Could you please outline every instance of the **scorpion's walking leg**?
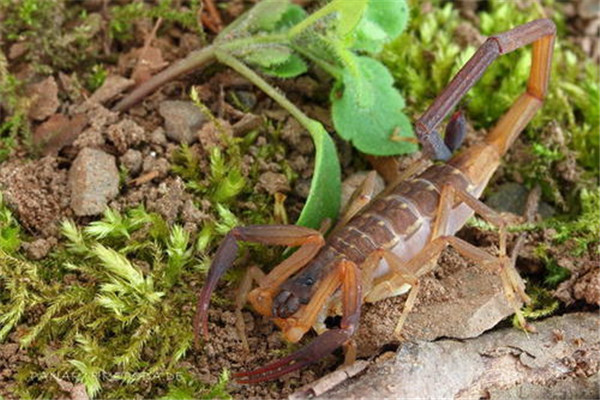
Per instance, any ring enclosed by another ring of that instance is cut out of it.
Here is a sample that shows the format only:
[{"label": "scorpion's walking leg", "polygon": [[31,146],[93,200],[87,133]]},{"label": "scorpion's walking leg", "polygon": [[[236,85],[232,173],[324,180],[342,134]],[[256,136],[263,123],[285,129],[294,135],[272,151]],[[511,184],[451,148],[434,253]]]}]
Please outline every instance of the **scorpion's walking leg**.
[{"label": "scorpion's walking leg", "polygon": [[376,171],[370,171],[358,187],[355,189],[343,211],[341,212],[339,220],[333,229],[330,234],[332,234],[341,228],[371,201],[375,194],[375,187]]},{"label": "scorpion's walking leg", "polygon": [[[489,267],[499,272],[503,283],[503,288],[507,297],[512,305],[519,320],[523,327],[529,328],[516,301],[515,290],[526,303],[529,299],[525,293],[511,259],[506,256],[506,231],[504,221],[500,215],[471,195],[450,185],[445,185],[442,190],[437,218],[432,231],[432,239],[423,250],[407,262],[403,262],[399,257],[390,252],[382,251],[374,253],[372,261],[378,261],[384,257],[390,266],[393,272],[379,279],[367,293],[366,301],[373,302],[399,294],[402,290],[402,286],[407,284],[412,287],[395,330],[395,335],[399,337],[404,323],[414,305],[418,291],[418,278],[428,272],[435,267],[438,258],[447,245],[451,245],[464,257]],[[456,200],[467,205],[489,222],[499,227],[500,235],[499,256],[493,256],[463,240],[453,236],[446,236],[448,219],[450,212],[455,206]]]},{"label": "scorpion's walking leg", "polygon": [[528,325],[520,310],[520,305],[516,300],[516,294],[518,294],[522,301],[526,303],[530,302],[530,299],[525,292],[524,288],[514,264],[516,260],[516,254],[512,257],[507,257],[506,244],[506,224],[504,220],[498,213],[464,190],[460,190],[450,185],[445,185],[442,189],[439,210],[439,217],[433,229],[432,237],[436,237],[440,235],[446,234],[448,219],[451,210],[455,205],[455,201],[461,202],[467,205],[487,221],[497,227],[499,231],[499,248],[498,263],[505,293],[514,309],[521,326],[526,329],[534,329]]},{"label": "scorpion's walking leg", "polygon": [[[481,77],[489,65],[499,56],[513,51],[528,44],[533,43],[533,56],[530,76],[527,87],[527,91],[510,110],[515,112],[512,118],[504,118],[505,122],[516,126],[517,132],[524,127],[531,118],[543,100],[545,96],[550,73],[550,66],[556,29],[554,23],[548,19],[540,19],[517,27],[506,32],[489,37],[461,69],[447,86],[415,124],[416,132],[426,154],[435,159],[447,160],[451,155],[452,151],[440,136],[436,128],[466,93]],[[501,120],[497,127],[502,124]]]},{"label": "scorpion's walking leg", "polygon": [[237,381],[241,383],[254,383],[273,379],[310,364],[333,352],[337,348],[348,343],[358,326],[362,298],[361,294],[360,273],[356,265],[349,261],[341,261],[331,273],[322,281],[310,302],[300,313],[289,326],[285,328],[288,336],[301,337],[304,332],[309,329],[316,319],[321,309],[330,296],[341,286],[343,311],[342,319],[339,328],[326,331],[306,346],[290,355],[259,369],[253,371],[234,374],[236,378],[248,378]]},{"label": "scorpion's walking leg", "polygon": [[212,263],[204,286],[198,297],[197,308],[194,323],[195,342],[198,346],[201,326],[205,337],[208,336],[207,320],[210,297],[216,286],[218,281],[227,269],[231,267],[237,255],[238,246],[237,242],[241,241],[293,247],[300,246],[300,248],[289,257],[273,269],[270,273],[260,280],[260,290],[256,292],[257,299],[256,305],[264,308],[259,311],[265,315],[270,315],[272,295],[283,282],[309,262],[317,253],[325,242],[321,233],[312,229],[298,226],[286,225],[256,225],[252,226],[234,228],[228,233],[218,249]]},{"label": "scorpion's walking leg", "polygon": [[250,351],[245,331],[245,324],[242,313],[242,310],[247,301],[248,294],[252,288],[252,283],[255,282],[260,286],[266,276],[266,274],[256,266],[250,266],[247,270],[238,289],[238,291],[235,300],[236,327],[240,339],[245,350]]}]

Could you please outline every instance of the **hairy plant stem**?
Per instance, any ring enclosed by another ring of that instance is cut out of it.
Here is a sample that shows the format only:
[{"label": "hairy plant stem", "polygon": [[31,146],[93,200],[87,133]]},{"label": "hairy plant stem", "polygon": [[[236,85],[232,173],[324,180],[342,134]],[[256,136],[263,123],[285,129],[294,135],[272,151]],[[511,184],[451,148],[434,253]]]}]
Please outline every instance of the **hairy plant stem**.
[{"label": "hairy plant stem", "polygon": [[314,127],[314,121],[308,117],[282,94],[246,65],[226,52],[216,50],[215,55],[218,60],[231,68],[249,80],[274,100],[283,108],[287,111],[304,127],[312,134]]},{"label": "hairy plant stem", "polygon": [[138,102],[143,98],[157,89],[165,83],[191,71],[199,67],[215,58],[215,52],[216,48],[213,46],[208,46],[202,49],[192,52],[189,56],[156,75],[146,82],[141,85],[121,101],[114,107],[114,111],[123,111],[129,108]]}]

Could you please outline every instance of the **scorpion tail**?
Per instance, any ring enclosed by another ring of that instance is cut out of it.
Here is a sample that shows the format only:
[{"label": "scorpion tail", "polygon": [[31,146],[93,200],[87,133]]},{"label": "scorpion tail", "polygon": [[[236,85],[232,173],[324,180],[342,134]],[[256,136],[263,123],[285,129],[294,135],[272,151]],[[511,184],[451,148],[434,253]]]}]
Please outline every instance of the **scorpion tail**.
[{"label": "scorpion tail", "polygon": [[499,54],[505,54],[532,42],[532,62],[526,92],[521,95],[509,110],[498,122],[486,139],[487,143],[493,145],[501,156],[507,151],[518,135],[525,127],[541,107],[547,92],[547,88],[550,76],[551,66],[556,28],[553,22],[548,19],[539,19],[500,34],[491,37],[499,47]]}]

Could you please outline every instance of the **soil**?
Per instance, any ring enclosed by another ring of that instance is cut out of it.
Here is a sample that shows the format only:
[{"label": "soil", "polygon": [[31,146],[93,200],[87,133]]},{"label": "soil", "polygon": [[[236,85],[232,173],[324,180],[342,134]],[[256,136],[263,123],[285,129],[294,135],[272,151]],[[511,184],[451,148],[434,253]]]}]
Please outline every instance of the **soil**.
[{"label": "soil", "polygon": [[[60,240],[58,224],[67,217],[85,225],[98,217],[77,217],[71,207],[68,171],[82,148],[94,148],[111,155],[126,172],[117,196],[106,201],[111,208],[125,210],[143,203],[148,211],[156,211],[170,223],[179,222],[193,235],[210,218],[210,201],[199,199],[186,189],[184,181],[172,172],[172,153],[181,146],[164,131],[169,128],[161,116],[161,105],[173,100],[188,101],[187,93],[193,85],[216,120],[204,123],[194,136],[185,138],[205,171],[209,168],[207,147],[223,145],[219,135],[223,130],[232,137],[240,137],[260,126],[259,133],[243,159],[242,171],[246,174],[257,164],[259,173],[254,190],[271,195],[285,193],[288,219],[294,222],[308,193],[314,162],[314,146],[307,132],[260,91],[231,71],[216,67],[204,74],[194,74],[167,85],[124,114],[113,113],[109,108],[120,95],[135,83],[130,76],[138,82],[201,45],[196,37],[175,27],[154,40],[150,52],[145,55],[150,65],[146,71],[134,69],[142,44],[148,37],[151,27],[138,23],[136,45],[115,54],[119,62],[104,86],[95,92],[63,97],[61,91],[69,92],[74,74],[56,70],[30,85],[30,94],[36,98],[30,117],[38,152],[35,157],[24,144],[0,165],[0,188],[5,200],[29,235],[29,241],[22,246],[29,258],[37,260],[44,258]],[[256,368],[274,360],[277,354],[298,347],[285,344],[273,323],[248,309],[243,312],[250,353],[244,349],[235,329],[235,315],[231,307],[213,305],[209,313],[210,338],[201,351],[192,351],[181,364],[202,381],[213,385],[224,367],[234,372]],[[399,343],[390,335],[403,307],[405,295],[365,306],[356,340],[360,357],[371,359]],[[464,284],[455,278],[456,274],[479,275],[481,269],[448,250],[441,256],[440,267],[423,278],[421,291],[413,312],[416,316],[428,307],[455,301],[463,295]],[[560,265],[572,271],[572,276],[557,289],[556,296],[567,304],[577,303],[584,308],[600,304],[599,263],[591,254],[576,259],[563,252],[557,255]],[[339,352],[310,367],[287,375],[277,381],[251,385],[230,384],[229,391],[236,398],[282,398],[329,372],[342,362]],[[327,88],[316,74],[279,83],[288,98],[331,130],[332,126],[325,103],[308,100],[327,97]],[[12,336],[0,349],[0,395],[9,399],[15,366],[31,361]],[[597,24],[598,18],[584,17],[576,7],[571,18],[578,20],[574,38],[591,57],[598,57],[597,41],[584,40]],[[365,159],[345,143],[337,140],[345,178],[367,165]],[[532,255],[536,242],[547,240],[547,232],[529,234],[528,246],[516,266],[530,276],[540,271]],[[474,228],[466,228],[459,235],[490,252],[496,248],[497,235]],[[267,124],[281,126],[281,153],[259,158],[260,149],[273,138]],[[422,331],[418,318],[406,324],[407,338],[434,340]],[[243,1],[234,1],[223,13],[228,22],[243,11]],[[16,45],[11,48],[11,70],[22,70]],[[466,24],[461,39],[466,43],[481,41]],[[281,167],[284,159],[297,177],[291,185]],[[233,299],[236,290],[230,287],[218,287],[221,296]],[[480,136],[482,132],[470,132],[466,146]],[[243,210],[252,210],[256,205],[243,203],[239,205]],[[301,343],[308,343],[315,335],[309,332]],[[497,183],[504,180],[503,176],[494,178]]]}]

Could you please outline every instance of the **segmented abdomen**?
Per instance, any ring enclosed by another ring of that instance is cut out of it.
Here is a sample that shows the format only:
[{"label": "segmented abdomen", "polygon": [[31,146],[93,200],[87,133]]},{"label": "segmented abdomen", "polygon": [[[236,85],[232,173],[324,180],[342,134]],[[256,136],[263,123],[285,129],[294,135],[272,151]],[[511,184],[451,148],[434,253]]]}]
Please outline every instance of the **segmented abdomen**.
[{"label": "segmented abdomen", "polygon": [[467,179],[458,169],[446,164],[432,166],[415,178],[402,182],[388,194],[375,200],[364,210],[335,235],[328,240],[330,246],[337,252],[359,265],[375,250],[380,248],[390,249],[404,260],[408,260],[421,250],[428,241],[439,203],[441,190],[444,184],[450,184],[459,189],[469,189],[470,183]]}]

